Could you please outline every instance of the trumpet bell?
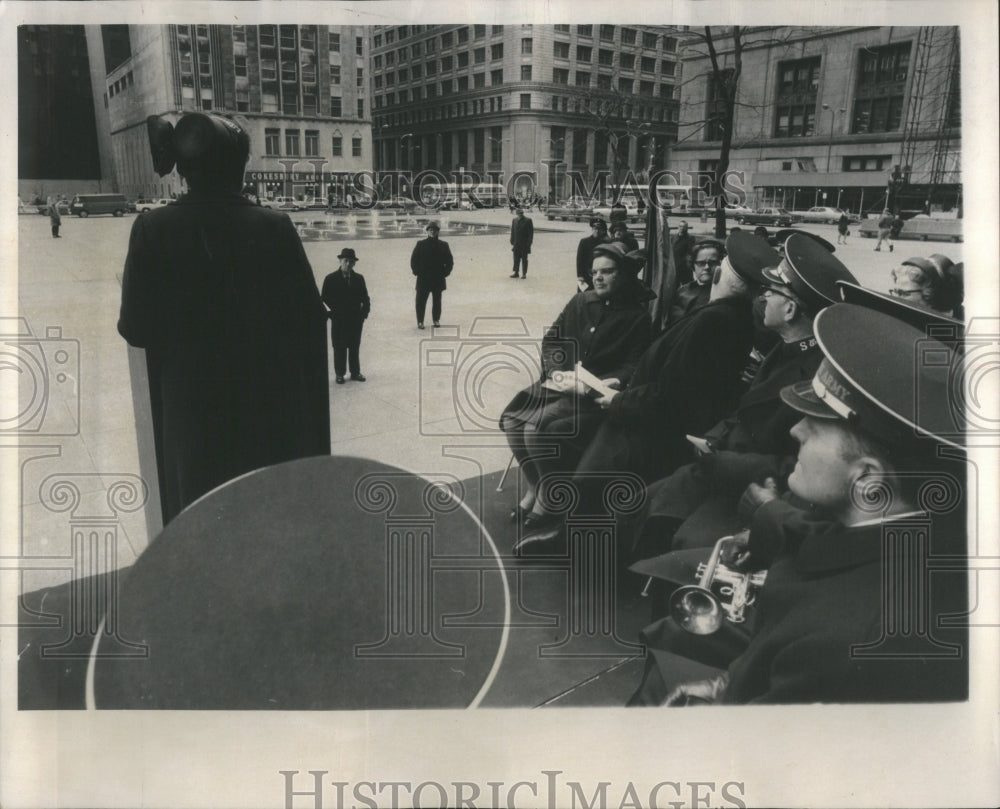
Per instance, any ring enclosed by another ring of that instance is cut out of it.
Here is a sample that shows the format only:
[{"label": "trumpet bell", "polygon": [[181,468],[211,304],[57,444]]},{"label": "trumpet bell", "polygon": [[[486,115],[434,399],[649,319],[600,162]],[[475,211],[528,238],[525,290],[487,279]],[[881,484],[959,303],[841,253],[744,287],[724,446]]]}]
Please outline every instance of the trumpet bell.
[{"label": "trumpet bell", "polygon": [[723,608],[718,598],[707,588],[697,585],[687,585],[676,590],[670,599],[670,608],[672,617],[684,630],[693,634],[704,635],[715,633],[720,627],[725,617]]}]

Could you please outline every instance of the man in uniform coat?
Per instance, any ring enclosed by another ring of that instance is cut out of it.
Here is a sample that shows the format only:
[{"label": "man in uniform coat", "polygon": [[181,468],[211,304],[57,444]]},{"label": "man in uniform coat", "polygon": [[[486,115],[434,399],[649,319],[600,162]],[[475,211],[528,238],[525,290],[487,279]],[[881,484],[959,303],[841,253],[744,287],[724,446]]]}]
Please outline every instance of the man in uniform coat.
[{"label": "man in uniform coat", "polygon": [[[968,636],[963,620],[942,622],[943,615],[963,616],[967,608],[965,511],[961,417],[951,396],[957,352],[893,317],[849,304],[835,304],[816,316],[816,336],[824,357],[813,379],[783,388],[782,399],[801,416],[791,435],[800,443],[796,465],[787,484],[816,520],[770,567],[757,599],[755,623],[746,647],[719,676],[674,686],[676,659],[657,646],[666,618],[643,631],[652,645],[643,682],[629,704],[861,702],[910,702],[964,700],[968,694]],[[767,512],[773,502],[782,523],[788,506],[777,499],[758,508],[753,531],[768,530]],[[927,576],[925,566],[934,558],[949,558],[949,568]]]},{"label": "man in uniform coat", "polygon": [[609,242],[606,223],[599,217],[594,217],[590,219],[591,234],[579,241],[576,258],[576,270],[578,281],[578,291],[585,291],[593,289],[591,273],[594,256],[594,250],[598,245]]},{"label": "man in uniform coat", "polygon": [[517,278],[520,266],[520,277],[525,279],[528,268],[528,257],[530,253],[533,240],[533,223],[531,219],[525,216],[522,208],[518,206],[515,210],[515,216],[512,221],[510,233],[510,242],[512,246],[513,260],[513,270],[511,278]]},{"label": "man in uniform coat", "polygon": [[416,316],[418,329],[424,329],[424,319],[428,295],[432,295],[432,310],[433,326],[439,326],[442,309],[442,293],[446,288],[446,279],[451,273],[454,262],[448,243],[439,239],[440,225],[435,221],[429,221],[425,227],[426,238],[417,242],[411,254],[410,264],[412,273],[416,278]]},{"label": "man in uniform coat", "polygon": [[344,248],[338,256],[340,263],[338,270],[325,276],[321,296],[329,311],[336,383],[343,384],[345,373],[349,365],[352,380],[363,382],[367,380],[360,370],[359,349],[364,321],[370,314],[371,304],[364,277],[352,269],[358,260],[353,248]]},{"label": "man in uniform coat", "polygon": [[813,335],[813,319],[820,310],[840,300],[838,282],[855,283],[854,276],[837,258],[804,234],[794,234],[785,241],[785,256],[778,268],[765,268],[763,325],[780,337],[780,342],[769,352],[736,410],[704,435],[703,453],[696,462],[679,467],[672,475],[649,486],[647,506],[638,521],[636,552],[641,557],[687,547],[709,546],[725,534],[738,530],[737,501],[751,483],[763,484],[768,477],[783,482],[794,461],[796,446],[788,431],[798,419],[796,412],[781,402],[780,391],[784,386],[812,378],[822,357]]},{"label": "man in uniform coat", "polygon": [[326,339],[326,313],[301,241],[288,215],[257,206],[240,194],[250,138],[233,122],[215,115],[188,113],[175,128],[155,118],[150,125],[151,144],[165,128],[173,135],[154,149],[156,171],[163,176],[176,166],[191,190],[173,204],[142,215],[134,220],[123,274],[119,332],[131,345],[146,348],[152,412],[164,522],[212,488],[259,467],[330,452],[329,396]]},{"label": "man in uniform coat", "polygon": [[[671,326],[641,357],[627,389],[596,400],[605,411],[604,422],[580,459],[573,478],[584,508],[600,505],[600,486],[619,472],[635,473],[647,480],[659,479],[690,458],[691,449],[685,438],[686,433],[700,434],[733,408],[741,392],[740,375],[752,347],[753,329],[750,301],[762,279],[761,268],[779,263],[775,252],[765,243],[746,232],[736,232],[726,242],[728,257],[716,271],[711,302]],[[518,547],[523,551],[558,538],[562,525],[552,522],[521,538]]]}]

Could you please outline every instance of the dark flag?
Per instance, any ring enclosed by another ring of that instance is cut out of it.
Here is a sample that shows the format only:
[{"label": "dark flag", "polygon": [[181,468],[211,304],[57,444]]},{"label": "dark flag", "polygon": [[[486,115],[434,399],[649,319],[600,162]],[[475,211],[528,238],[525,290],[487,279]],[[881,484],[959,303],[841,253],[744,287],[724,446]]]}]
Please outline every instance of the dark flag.
[{"label": "dark flag", "polygon": [[650,205],[648,209],[645,246],[647,257],[644,277],[651,290],[657,297],[649,303],[651,321],[656,331],[662,331],[669,314],[676,286],[676,271],[666,209],[658,205]]}]

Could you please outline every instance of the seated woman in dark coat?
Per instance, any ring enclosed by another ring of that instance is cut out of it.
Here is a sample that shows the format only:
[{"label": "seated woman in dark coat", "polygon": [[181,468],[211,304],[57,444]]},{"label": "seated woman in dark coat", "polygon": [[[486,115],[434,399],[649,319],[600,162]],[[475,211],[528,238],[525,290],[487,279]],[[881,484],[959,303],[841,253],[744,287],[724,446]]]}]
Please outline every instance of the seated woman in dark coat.
[{"label": "seated woman in dark coat", "polygon": [[527,485],[523,498],[511,516],[515,520],[523,516],[531,525],[533,508],[538,498],[538,481],[548,472],[571,469],[601,422],[601,410],[571,372],[577,362],[600,379],[615,379],[626,386],[636,363],[652,340],[652,328],[646,304],[653,295],[635,278],[638,266],[617,244],[601,244],[595,248],[592,270],[594,289],[575,294],[546,334],[542,343],[542,379],[516,395],[500,416],[500,424],[518,461]]},{"label": "seated woman in dark coat", "polygon": [[[668,325],[708,303],[714,270],[721,265],[721,261],[725,256],[725,250],[722,244],[714,240],[702,240],[695,244],[686,258],[690,266],[689,273],[691,280],[678,287],[671,305]],[[678,267],[678,277],[682,273]]]}]

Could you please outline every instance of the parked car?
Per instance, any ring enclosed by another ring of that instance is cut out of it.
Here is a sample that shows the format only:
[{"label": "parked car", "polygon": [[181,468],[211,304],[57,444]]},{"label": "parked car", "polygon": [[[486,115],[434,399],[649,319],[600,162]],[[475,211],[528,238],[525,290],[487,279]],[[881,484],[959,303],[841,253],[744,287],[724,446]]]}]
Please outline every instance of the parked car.
[{"label": "parked car", "polygon": [[285,210],[298,211],[303,209],[303,202],[289,196],[281,196],[269,201],[268,207],[272,207],[281,210]]},{"label": "parked car", "polygon": [[116,217],[121,217],[127,212],[134,212],[135,208],[122,194],[81,194],[74,197],[70,206],[70,212],[84,219],[90,215],[111,214]]},{"label": "parked car", "polygon": [[141,198],[135,201],[135,207],[138,212],[142,213],[171,204],[174,200],[170,198],[149,199]]},{"label": "parked car", "polygon": [[[66,200],[59,200],[57,203],[57,209],[61,215],[69,215],[71,208],[70,202]],[[42,215],[48,215],[49,207],[47,203],[42,203],[35,206],[38,213]]]},{"label": "parked car", "polygon": [[551,221],[558,219],[562,221],[572,220],[577,222],[589,220],[595,213],[594,208],[590,205],[583,202],[572,200],[568,200],[562,203],[548,207],[545,213],[547,219]]},{"label": "parked car", "polygon": [[[725,204],[724,207],[726,217],[738,219],[742,216],[749,215],[753,213],[752,209],[746,206],[737,204]],[[714,211],[714,207],[710,207],[709,212]]]},{"label": "parked car", "polygon": [[826,206],[815,206],[803,211],[798,211],[792,212],[794,216],[798,216],[801,222],[835,224],[839,222],[841,216],[846,213],[850,222],[855,222],[859,221],[859,217],[855,214],[848,213],[838,208]]},{"label": "parked car", "polygon": [[798,218],[785,209],[781,208],[768,207],[758,209],[750,213],[741,214],[736,217],[736,221],[740,224],[755,225],[767,225],[783,227],[789,227],[798,221]]},{"label": "parked car", "polygon": [[327,200],[322,197],[307,197],[300,201],[301,208],[307,210],[322,210],[327,208]]}]

